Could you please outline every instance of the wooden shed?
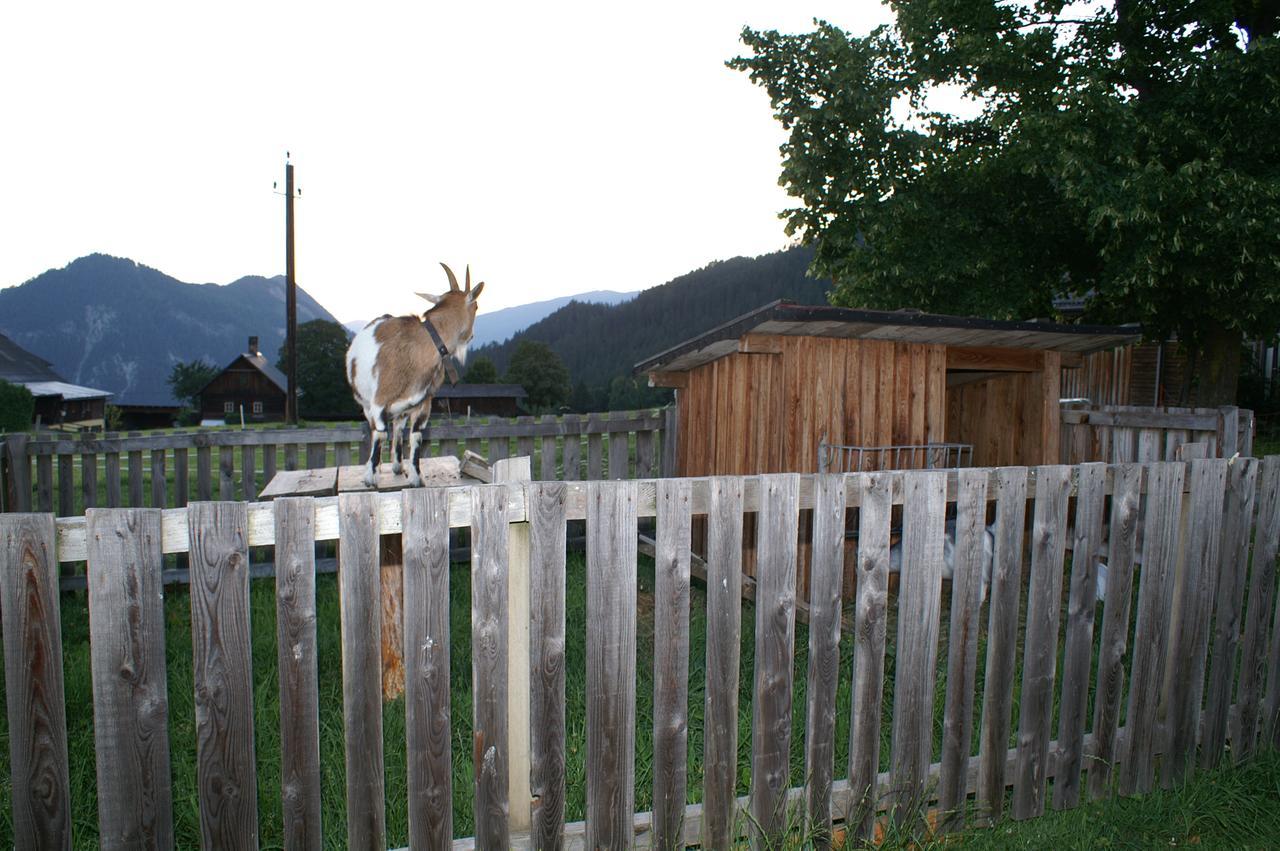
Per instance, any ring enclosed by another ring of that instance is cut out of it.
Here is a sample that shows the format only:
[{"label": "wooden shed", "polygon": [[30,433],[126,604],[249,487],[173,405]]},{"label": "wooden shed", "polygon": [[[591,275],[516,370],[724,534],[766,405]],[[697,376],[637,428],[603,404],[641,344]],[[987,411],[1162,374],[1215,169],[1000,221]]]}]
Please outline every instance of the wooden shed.
[{"label": "wooden shed", "polygon": [[1138,339],[1139,328],[988,320],[904,311],[891,312],[793,304],[777,300],[637,364],[636,371],[648,375],[652,385],[676,388],[678,419],[677,474],[684,476],[819,471],[819,443],[874,449],[863,454],[861,469],[950,466],[920,447],[959,444],[972,447],[966,466],[1057,463],[1059,459],[1059,405],[1062,370],[1079,369],[1085,354],[1124,345]]}]

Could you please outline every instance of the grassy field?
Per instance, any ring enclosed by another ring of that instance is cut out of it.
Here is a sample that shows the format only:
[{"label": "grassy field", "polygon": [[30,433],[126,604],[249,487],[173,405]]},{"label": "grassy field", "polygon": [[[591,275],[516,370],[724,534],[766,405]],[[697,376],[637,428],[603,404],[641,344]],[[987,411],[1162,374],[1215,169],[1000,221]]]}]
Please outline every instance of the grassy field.
[{"label": "grassy field", "polygon": [[[1003,823],[992,830],[973,830],[949,841],[977,847],[1151,847],[1192,842],[1210,847],[1264,847],[1280,837],[1280,758],[1271,755],[1248,766],[1199,777],[1183,789],[1139,799],[1096,802],[1072,811],[1025,823]],[[199,840],[196,801],[194,714],[189,597],[184,589],[173,585],[165,591],[166,635],[175,827],[178,847],[195,847]],[[75,847],[97,846],[96,794],[86,601],[83,592],[63,596],[62,610]],[[261,579],[251,589],[259,816],[262,848],[280,846],[280,782],[274,582]],[[343,730],[337,586],[332,575],[318,578],[319,667],[323,826],[327,847],[340,848],[345,844]],[[471,797],[470,578],[467,564],[453,566],[451,635],[455,834],[463,837],[474,833]],[[585,565],[581,554],[569,555],[567,585],[567,779],[569,820],[581,820],[585,805]],[[651,807],[652,655],[652,562],[640,559],[637,667],[636,799],[639,811]],[[700,801],[705,657],[705,594],[695,582],[692,599],[689,699],[689,802]],[[395,848],[407,844],[404,712],[403,700],[384,706],[388,843]],[[754,610],[744,603],[740,702],[738,795],[749,792]],[[797,626],[796,680],[791,783],[799,786],[803,777],[806,635],[804,625]],[[836,746],[837,777],[844,775],[848,757],[852,636],[843,640]],[[888,768],[896,624],[889,621],[880,769]],[[934,760],[940,750],[948,593],[943,594],[944,619],[935,704]],[[0,788],[0,846],[13,844],[8,771]],[[979,650],[978,707],[986,648]],[[1010,745],[1017,734],[1017,696],[1015,692]],[[889,836],[886,847],[907,847],[907,840]],[[0,733],[7,740],[7,718]]]}]

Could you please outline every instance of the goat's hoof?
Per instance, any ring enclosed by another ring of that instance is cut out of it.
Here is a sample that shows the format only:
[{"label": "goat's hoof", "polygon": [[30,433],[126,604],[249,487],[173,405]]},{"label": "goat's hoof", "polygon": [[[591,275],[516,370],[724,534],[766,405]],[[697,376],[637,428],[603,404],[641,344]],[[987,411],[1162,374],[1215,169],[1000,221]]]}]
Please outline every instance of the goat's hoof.
[{"label": "goat's hoof", "polygon": [[419,475],[411,475],[409,481],[410,486],[416,488],[423,486],[423,481]]},{"label": "goat's hoof", "polygon": [[399,461],[395,461],[392,465],[392,470],[395,475],[400,475],[403,471],[403,464]]},{"label": "goat's hoof", "polygon": [[363,477],[363,482],[366,487],[372,488],[376,486],[377,480],[376,476],[372,473],[366,472]]}]

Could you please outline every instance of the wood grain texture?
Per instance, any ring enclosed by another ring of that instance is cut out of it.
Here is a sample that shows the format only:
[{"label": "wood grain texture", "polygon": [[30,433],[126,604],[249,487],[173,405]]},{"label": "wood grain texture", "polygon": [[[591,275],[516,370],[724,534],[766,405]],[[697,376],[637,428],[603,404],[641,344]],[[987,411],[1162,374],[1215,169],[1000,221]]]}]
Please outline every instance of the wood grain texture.
[{"label": "wood grain texture", "polygon": [[704,713],[704,815],[702,845],[712,848],[727,848],[734,829],[737,755],[738,704],[741,622],[743,481],[737,478],[715,477],[708,480],[708,515],[706,681]]},{"label": "wood grain texture", "polygon": [[581,437],[574,434],[565,436],[562,449],[562,478],[566,481],[576,481],[581,479]]},{"label": "wood grain texture", "polygon": [[636,536],[637,488],[635,482],[592,482],[588,488],[587,547],[587,763],[586,842],[592,848],[628,848],[633,846],[635,702],[636,594],[637,541]]},{"label": "wood grain texture", "polygon": [[314,500],[303,498],[282,498],[274,503],[276,540],[275,555],[276,572],[277,658],[280,698],[281,748],[281,780],[285,849],[319,848],[322,840],[319,733],[318,658],[315,591]]},{"label": "wood grain texture", "polygon": [[1162,785],[1168,788],[1182,781],[1194,769],[1197,740],[1199,736],[1211,613],[1220,569],[1220,551],[1227,465],[1226,459],[1194,460],[1188,465],[1190,492],[1185,499],[1188,509],[1183,535],[1181,569],[1170,622],[1166,718],[1168,740],[1162,760]]},{"label": "wood grain texture", "polygon": [[565,601],[566,587],[565,555],[566,551],[566,488],[563,482],[549,482],[530,486],[530,686],[530,745],[531,763],[530,792],[533,800],[531,831],[534,849],[563,848],[566,799],[565,767],[566,763],[565,667],[566,619]]},{"label": "wood grain texture", "polygon": [[254,848],[258,843],[257,804],[249,611],[249,574],[246,507],[244,503],[196,503],[188,510],[188,528],[191,544],[190,556],[193,658],[197,755],[197,779],[202,843],[205,847]]},{"label": "wood grain texture", "polygon": [[445,493],[438,488],[417,488],[401,491],[405,619],[403,636],[406,665],[405,711],[408,758],[409,843],[411,848],[448,848],[453,834],[453,806],[450,683],[450,592],[448,506]]},{"label": "wood grain texture", "polygon": [[1141,505],[1142,466],[1125,465],[1114,469],[1114,489],[1110,519],[1110,537],[1106,560],[1108,575],[1099,648],[1095,693],[1093,735],[1098,757],[1089,766],[1089,791],[1092,799],[1102,798],[1111,784],[1112,770],[1118,752],[1117,743],[1122,697],[1125,691],[1125,671],[1123,662],[1127,652],[1138,521]]},{"label": "wood grain texture", "polygon": [[88,590],[98,791],[99,841],[103,848],[165,848],[173,845],[172,802],[169,761],[167,681],[165,660],[160,510],[91,509],[87,516],[89,544]]},{"label": "wood grain texture", "polygon": [[1095,612],[1097,600],[1097,554],[1102,541],[1105,494],[1106,464],[1090,463],[1078,467],[1072,545],[1072,560],[1069,589],[1058,734],[1059,768],[1054,781],[1053,807],[1058,810],[1073,807],[1079,802],[1083,761],[1085,728],[1093,646]]},{"label": "wood grain texture", "polygon": [[50,514],[39,515],[10,513],[0,515],[0,609],[2,620],[8,731],[8,748],[14,848],[70,848],[72,844],[68,754],[57,564],[54,547],[54,517]]},{"label": "wood grain texture", "polygon": [[846,504],[844,475],[824,475],[815,477],[812,546],[812,564],[809,593],[809,640],[806,696],[805,757],[806,833],[818,849],[830,847],[833,817],[831,791],[834,774],[836,706],[840,661],[841,616]]},{"label": "wood grain texture", "polygon": [[1147,793],[1152,789],[1157,732],[1157,710],[1161,694],[1168,635],[1168,592],[1172,585],[1177,558],[1185,465],[1171,461],[1148,465],[1148,494],[1144,525],[1144,541],[1134,641],[1131,682],[1126,720],[1127,732],[1118,780],[1121,794]]},{"label": "wood grain texture", "polygon": [[653,797],[654,847],[666,851],[684,847],[682,836],[687,792],[688,695],[691,546],[691,482],[688,478],[658,481],[655,569],[654,635],[662,638],[654,642],[654,668]]},{"label": "wood grain texture", "polygon": [[472,658],[475,801],[477,848],[507,850],[509,846],[508,809],[508,688],[507,582],[508,540],[506,509],[509,496],[507,484],[472,488]]},{"label": "wood grain texture", "polygon": [[[1263,689],[1268,687],[1267,675],[1268,661],[1268,621],[1271,617],[1276,585],[1276,559],[1280,536],[1280,456],[1270,456],[1263,460],[1257,501],[1258,511],[1254,537],[1254,551],[1241,653],[1241,669],[1238,687],[1239,725],[1232,737],[1232,750],[1241,761],[1252,755],[1257,747],[1258,723],[1263,707]],[[1273,682],[1277,671],[1272,669]]]},{"label": "wood grain texture", "polygon": [[956,503],[956,533],[948,644],[948,660],[938,800],[939,821],[944,830],[963,827],[965,802],[968,794],[966,771],[971,753],[980,610],[983,601],[985,560],[986,505],[989,471],[984,469],[960,470]]},{"label": "wood grain texture", "polygon": [[235,498],[235,486],[234,448],[229,446],[221,446],[219,450],[219,500],[230,500]]},{"label": "wood grain texture", "polygon": [[1035,469],[1037,480],[1023,665],[1018,737],[1012,812],[1014,819],[1032,818],[1044,812],[1054,687],[1056,672],[1058,631],[1062,594],[1062,580],[1071,467],[1049,466]]},{"label": "wood grain texture", "polygon": [[799,521],[799,476],[795,474],[775,474],[760,477],[761,499],[757,546],[755,624],[755,646],[750,807],[753,845],[758,848],[771,847],[782,840],[787,824],[786,800],[791,785],[790,766],[795,626],[797,533]]},{"label": "wood grain texture", "polygon": [[381,689],[381,637],[379,503],[376,493],[345,493],[338,496],[340,536],[339,551],[339,599],[340,605],[346,774],[347,842],[349,848],[385,849],[384,766]]},{"label": "wood grain texture", "polygon": [[1214,624],[1201,746],[1202,768],[1211,769],[1218,765],[1225,751],[1233,692],[1237,655],[1240,646],[1245,585],[1248,566],[1259,462],[1251,458],[1239,458],[1231,462],[1228,469],[1222,518],[1221,569],[1217,584]]},{"label": "wood grain texture", "polygon": [[917,472],[904,476],[902,563],[898,609],[897,664],[895,680],[890,768],[891,819],[912,831],[925,814],[927,773],[931,762],[934,690],[940,619],[940,607],[946,491],[946,474],[933,472]]},{"label": "wood grain texture", "polygon": [[1006,767],[1004,756],[1008,747],[1015,669],[1022,575],[1022,557],[1027,488],[1027,468],[1010,467],[996,470],[993,476],[996,504],[995,536],[991,586],[989,590],[989,619],[983,713],[981,722],[979,775],[976,788],[979,819],[988,822],[998,821],[1003,811]]},{"label": "wood grain texture", "polygon": [[846,823],[856,838],[869,840],[880,799],[877,787],[887,624],[888,577],[894,473],[852,476],[860,501],[855,628],[849,770],[851,801]]}]

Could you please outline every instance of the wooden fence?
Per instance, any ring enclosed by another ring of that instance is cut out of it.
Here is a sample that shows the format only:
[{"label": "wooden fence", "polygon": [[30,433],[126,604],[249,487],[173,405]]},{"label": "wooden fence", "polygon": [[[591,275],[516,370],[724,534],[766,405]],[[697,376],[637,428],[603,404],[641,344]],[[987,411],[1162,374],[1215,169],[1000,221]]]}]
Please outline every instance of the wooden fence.
[{"label": "wooden fence", "polygon": [[[361,426],[334,428],[181,431],[159,435],[21,434],[0,437],[0,510],[54,512],[59,516],[83,515],[90,507],[183,507],[193,500],[254,500],[279,469],[290,470],[363,463],[368,453],[368,429]],[[492,462],[517,454],[534,458],[533,477],[541,480],[622,479],[673,474],[674,444],[664,445],[660,438],[670,417],[664,410],[613,413],[481,420],[431,420],[423,456],[458,455],[463,448],[482,453]]]},{"label": "wooden fence", "polygon": [[1061,415],[1060,453],[1062,463],[1075,464],[1096,461],[1112,463],[1148,462],[1177,459],[1177,448],[1187,443],[1205,443],[1210,457],[1228,458],[1237,452],[1244,456],[1252,455],[1255,426],[1253,411],[1230,406],[1219,408],[1157,408],[1113,405],[1090,407],[1064,405]]},{"label": "wooden fence", "polygon": [[[317,847],[321,838],[313,541],[339,539],[347,842],[351,848],[386,848],[383,730],[379,682],[379,535],[403,535],[405,628],[408,831],[413,847],[450,848],[454,797],[474,800],[477,834],[452,848],[685,846],[726,848],[734,836],[763,833],[772,840],[797,823],[818,834],[870,834],[887,817],[910,829],[927,819],[942,830],[1073,807],[1084,797],[1139,793],[1280,743],[1280,622],[1273,619],[1280,520],[1280,458],[855,474],[507,484],[286,499],[270,503],[198,503],[182,509],[91,509],[86,518],[0,514],[0,583],[16,847],[64,847],[72,825],[57,583],[59,562],[87,559],[100,841],[104,847],[173,846],[173,808],[196,805],[207,847],[255,847],[263,820],[280,821],[285,848]],[[257,811],[248,598],[250,547],[275,547],[284,812]],[[197,754],[196,789],[171,789],[162,603],[157,584],[163,552],[190,553]],[[566,825],[566,762],[584,757],[566,753],[566,523],[576,518],[587,527],[585,821]],[[452,786],[450,677],[448,528],[470,527],[474,785]],[[637,619],[653,617],[653,810],[636,815]],[[840,664],[841,585],[849,517],[858,529],[852,673]],[[739,788],[740,631],[754,631],[749,788]],[[813,508],[811,601],[806,628],[795,624],[797,530],[801,508]],[[690,606],[705,599],[705,700],[700,711],[689,712]],[[652,615],[637,607],[637,523],[657,518]],[[691,595],[690,526],[697,514],[709,518],[705,595]],[[759,515],[754,602],[742,603],[743,513]],[[703,770],[701,802],[690,806],[686,757],[696,741]],[[944,594],[944,536],[949,512],[955,511],[954,580]],[[901,519],[901,583],[889,583],[891,531]],[[986,524],[995,538],[989,588],[981,592]],[[836,753],[837,725],[850,725],[850,751]],[[527,553],[527,579],[509,581],[520,552]],[[1104,600],[1094,605],[1099,564],[1107,566]],[[808,670],[796,672],[795,644],[807,643]],[[851,692],[851,706],[837,713],[837,691]],[[512,615],[527,594],[528,618]],[[892,732],[881,754],[882,724]]]}]

